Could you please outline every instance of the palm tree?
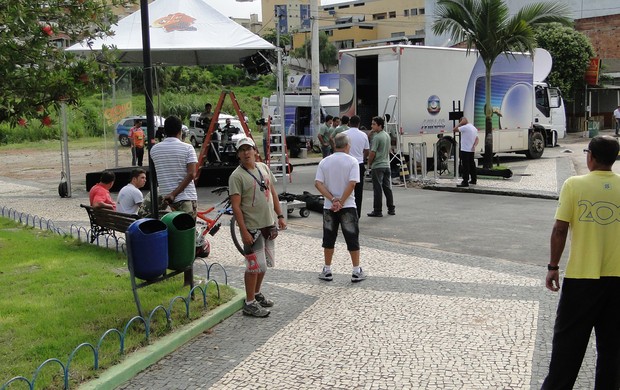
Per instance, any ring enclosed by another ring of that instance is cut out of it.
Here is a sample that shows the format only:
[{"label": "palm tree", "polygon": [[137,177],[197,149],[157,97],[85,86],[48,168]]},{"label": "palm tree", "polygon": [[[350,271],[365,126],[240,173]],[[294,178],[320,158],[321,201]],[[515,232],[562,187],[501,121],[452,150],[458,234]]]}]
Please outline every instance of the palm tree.
[{"label": "palm tree", "polygon": [[467,45],[468,55],[474,47],[486,67],[485,88],[485,143],[484,168],[491,168],[493,151],[492,117],[493,113],[490,101],[491,91],[491,69],[496,58],[501,54],[510,55],[509,52],[532,53],[536,46],[536,41],[534,35],[534,27],[538,25],[553,22],[558,22],[569,26],[572,22],[568,16],[570,9],[565,4],[555,3],[537,3],[524,6],[514,16],[510,15],[509,9],[504,0],[437,0],[436,19],[432,27],[434,34],[447,34],[456,42],[463,42]]}]

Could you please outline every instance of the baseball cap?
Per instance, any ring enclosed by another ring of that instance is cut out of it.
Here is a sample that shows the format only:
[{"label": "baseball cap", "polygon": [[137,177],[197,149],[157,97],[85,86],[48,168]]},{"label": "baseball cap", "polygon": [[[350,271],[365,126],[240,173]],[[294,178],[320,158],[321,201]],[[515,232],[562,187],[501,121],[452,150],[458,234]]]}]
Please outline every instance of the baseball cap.
[{"label": "baseball cap", "polygon": [[252,146],[250,147],[255,148],[255,144],[253,140],[251,138],[246,137],[239,139],[237,142],[236,148],[238,149],[242,146],[247,145]]}]

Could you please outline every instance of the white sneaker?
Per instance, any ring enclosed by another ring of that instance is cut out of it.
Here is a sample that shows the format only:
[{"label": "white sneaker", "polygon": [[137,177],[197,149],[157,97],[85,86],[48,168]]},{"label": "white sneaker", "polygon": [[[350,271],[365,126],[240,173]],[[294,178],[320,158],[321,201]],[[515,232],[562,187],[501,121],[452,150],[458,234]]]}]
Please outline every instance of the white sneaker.
[{"label": "white sneaker", "polygon": [[328,272],[324,266],[323,269],[321,273],[319,275],[319,279],[326,281],[332,281],[333,279],[332,273],[331,270],[329,271]]}]

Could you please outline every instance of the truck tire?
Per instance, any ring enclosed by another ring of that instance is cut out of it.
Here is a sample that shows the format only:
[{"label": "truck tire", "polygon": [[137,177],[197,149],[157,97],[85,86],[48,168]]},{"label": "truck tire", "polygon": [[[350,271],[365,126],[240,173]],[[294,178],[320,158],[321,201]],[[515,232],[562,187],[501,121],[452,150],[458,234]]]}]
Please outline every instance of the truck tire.
[{"label": "truck tire", "polygon": [[545,141],[543,135],[539,132],[533,132],[530,138],[529,147],[526,153],[526,157],[530,159],[537,159],[542,157],[544,151],[545,145]]},{"label": "truck tire", "polygon": [[190,141],[191,145],[195,148],[198,148],[200,144],[198,143],[196,138],[195,136],[191,136]]}]

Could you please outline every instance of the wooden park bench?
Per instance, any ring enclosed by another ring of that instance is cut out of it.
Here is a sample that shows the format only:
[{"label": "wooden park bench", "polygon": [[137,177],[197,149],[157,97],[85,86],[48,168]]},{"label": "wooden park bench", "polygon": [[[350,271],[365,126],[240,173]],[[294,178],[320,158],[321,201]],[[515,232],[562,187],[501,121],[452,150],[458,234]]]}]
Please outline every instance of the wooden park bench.
[{"label": "wooden park bench", "polygon": [[81,207],[85,208],[89,217],[91,228],[90,242],[93,243],[100,235],[109,234],[116,238],[116,232],[125,233],[130,225],[139,218],[138,215],[121,213],[109,209],[99,208],[94,208],[87,205],[81,204]]}]

